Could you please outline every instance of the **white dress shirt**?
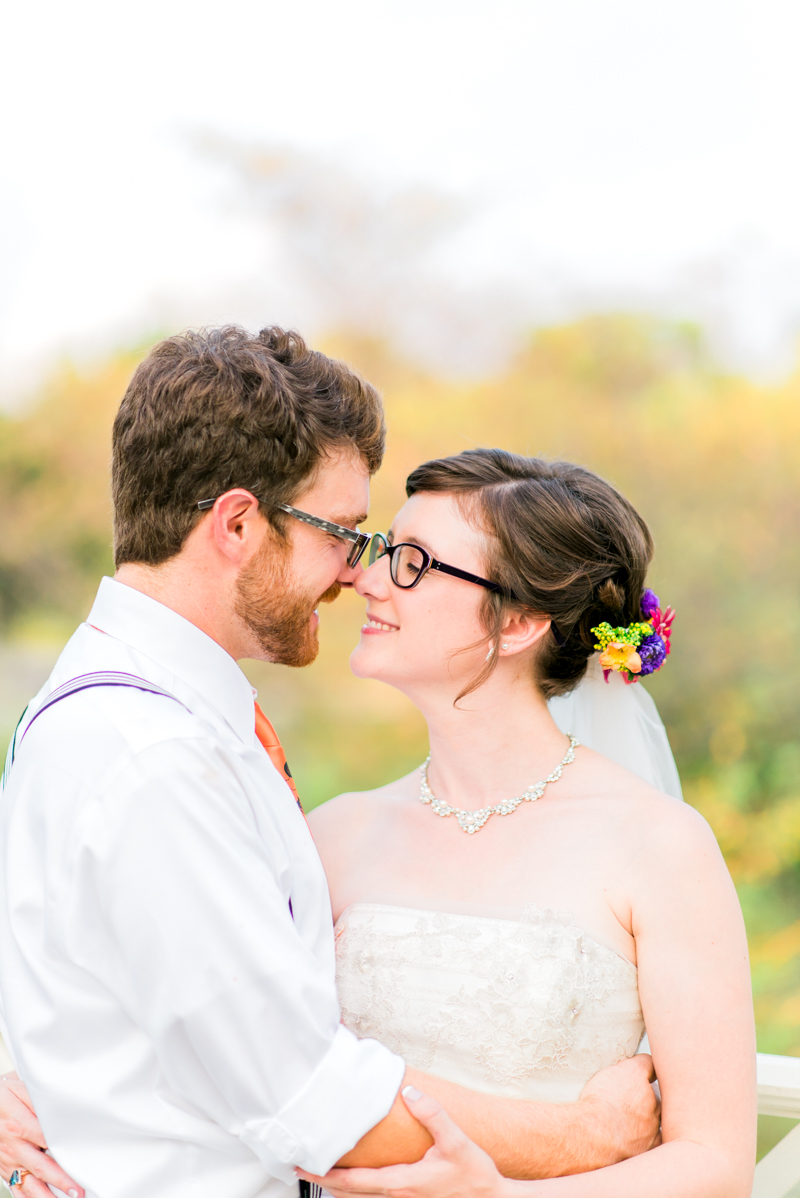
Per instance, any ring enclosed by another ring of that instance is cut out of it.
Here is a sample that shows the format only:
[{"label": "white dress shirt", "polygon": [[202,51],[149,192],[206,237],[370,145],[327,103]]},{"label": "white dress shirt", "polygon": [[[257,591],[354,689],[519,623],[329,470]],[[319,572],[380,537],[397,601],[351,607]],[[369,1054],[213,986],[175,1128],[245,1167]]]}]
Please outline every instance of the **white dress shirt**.
[{"label": "white dress shirt", "polygon": [[331,911],[326,879],[308,829],[289,789],[254,736],[254,692],[234,660],[198,628],[160,603],[108,578],[103,580],[88,622],[77,629],[27,716],[64,681],[92,671],[120,671],[146,678],[181,701],[133,689],[97,688],[71,695],[36,718],[20,745],[0,805],[0,997],[12,1055],[32,1097],[52,1153],[92,1198],[275,1198],[297,1194],[294,1165],[322,1174],[389,1111],[402,1080],[405,1063],[374,1040],[359,1040],[339,1024]]}]

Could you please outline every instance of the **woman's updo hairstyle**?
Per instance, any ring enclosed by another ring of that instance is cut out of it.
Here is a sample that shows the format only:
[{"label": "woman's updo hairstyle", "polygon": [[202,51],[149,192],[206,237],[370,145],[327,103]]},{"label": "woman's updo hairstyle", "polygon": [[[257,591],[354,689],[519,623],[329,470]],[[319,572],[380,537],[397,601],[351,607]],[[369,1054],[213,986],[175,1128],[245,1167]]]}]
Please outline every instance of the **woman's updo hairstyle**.
[{"label": "woman's updo hairstyle", "polygon": [[[546,698],[570,692],[583,678],[596,641],[590,629],[605,620],[617,627],[641,620],[640,603],[654,544],[647,525],[629,502],[607,482],[585,468],[566,462],[518,455],[498,449],[472,449],[453,456],[423,463],[407,477],[407,496],[422,492],[453,494],[460,502],[466,517],[488,536],[487,576],[515,595],[516,602],[497,593],[485,591],[483,619],[496,646],[508,611],[523,608],[554,622],[537,657],[537,680]],[[495,652],[460,698],[476,689],[489,677],[498,660]]]}]

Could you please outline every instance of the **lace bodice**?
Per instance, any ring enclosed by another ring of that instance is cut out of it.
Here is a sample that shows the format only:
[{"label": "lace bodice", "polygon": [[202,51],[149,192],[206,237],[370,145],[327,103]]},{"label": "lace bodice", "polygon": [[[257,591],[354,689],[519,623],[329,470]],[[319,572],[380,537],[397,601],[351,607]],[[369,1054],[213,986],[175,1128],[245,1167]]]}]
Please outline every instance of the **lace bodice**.
[{"label": "lace bodice", "polygon": [[635,1053],[644,1031],[635,966],[576,926],[570,916],[529,907],[516,919],[430,911],[379,903],[359,902],[346,909],[337,923],[337,980],[343,1021],[358,1037],[374,1037],[405,1058],[408,1064],[479,1091],[546,1101],[573,1101],[587,1080],[597,1071]]}]

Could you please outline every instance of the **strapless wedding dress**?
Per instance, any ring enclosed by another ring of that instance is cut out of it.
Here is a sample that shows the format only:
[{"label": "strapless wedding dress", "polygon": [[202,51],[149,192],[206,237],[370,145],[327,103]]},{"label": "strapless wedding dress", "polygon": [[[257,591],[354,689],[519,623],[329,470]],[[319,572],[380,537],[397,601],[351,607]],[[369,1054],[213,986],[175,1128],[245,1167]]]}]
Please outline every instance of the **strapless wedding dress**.
[{"label": "strapless wedding dress", "polygon": [[599,1070],[637,1052],[644,1030],[634,965],[574,923],[570,915],[530,907],[509,917],[470,913],[465,910],[435,911],[377,902],[357,902],[344,911],[336,925],[338,987],[343,1023],[361,1038],[375,1038],[406,1059],[407,1064],[481,1092],[534,1100],[565,1102],[577,1099],[586,1081]]}]

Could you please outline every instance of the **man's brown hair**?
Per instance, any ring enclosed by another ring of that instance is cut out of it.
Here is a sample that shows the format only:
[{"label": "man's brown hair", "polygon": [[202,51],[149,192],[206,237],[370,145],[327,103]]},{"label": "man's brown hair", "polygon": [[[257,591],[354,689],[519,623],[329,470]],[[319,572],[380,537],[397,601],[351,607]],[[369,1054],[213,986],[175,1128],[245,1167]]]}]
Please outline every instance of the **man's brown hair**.
[{"label": "man's brown hair", "polygon": [[330,451],[349,446],[360,454],[371,474],[380,466],[384,450],[385,429],[381,399],[375,389],[344,364],[309,349],[299,334],[271,326],[254,336],[236,325],[184,333],[159,342],[135,371],[113,425],[112,488],[114,511],[114,551],[116,566],[129,562],[157,565],[177,554],[200,517],[196,503],[241,486],[258,498],[261,510],[280,532],[284,525],[275,504],[291,501]]}]

